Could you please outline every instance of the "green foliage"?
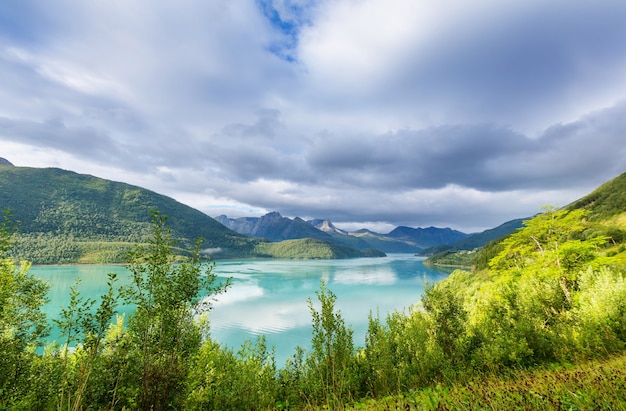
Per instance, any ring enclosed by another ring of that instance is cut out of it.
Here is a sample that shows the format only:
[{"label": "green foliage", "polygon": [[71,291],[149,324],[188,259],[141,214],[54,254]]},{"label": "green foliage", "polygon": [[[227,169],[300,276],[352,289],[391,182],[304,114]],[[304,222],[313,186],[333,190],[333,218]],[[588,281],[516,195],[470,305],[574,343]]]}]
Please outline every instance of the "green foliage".
[{"label": "green foliage", "polygon": [[[595,409],[608,405],[616,410],[624,407],[626,331],[626,273],[617,259],[606,254],[616,248],[600,223],[587,221],[588,210],[548,210],[492,248],[489,268],[473,272],[458,270],[436,285],[427,284],[420,303],[405,312],[390,313],[383,321],[371,314],[364,348],[354,347],[352,331],[335,307],[337,297],[322,282],[315,301],[308,299],[312,320],[311,349],[298,348],[282,369],[276,369],[273,352],[262,337],[235,352],[210,340],[207,316],[201,314],[211,306],[203,296],[223,292],[228,284],[217,284],[211,265],[202,263],[199,244],[182,261],[164,216],[153,212],[152,236],[146,244],[134,247],[130,257],[131,284],[120,291],[125,303],[137,307],[127,320],[121,316],[111,324],[117,302],[113,277],[97,309],[94,301],[82,299],[76,284],[58,321],[67,342],[61,347],[48,347],[42,355],[34,352],[46,325],[39,309],[45,300],[46,286],[28,276],[28,264],[23,263],[18,271],[12,259],[1,258],[0,319],[3,349],[0,353],[0,409],[315,409],[343,409],[354,403],[356,409],[404,408],[431,409]],[[608,362],[551,371],[547,368],[608,358],[615,354],[622,355]],[[10,231],[5,223],[0,230],[0,250],[10,250]]]},{"label": "green foliage", "polygon": [[437,384],[432,386],[374,400],[361,401],[345,409],[363,410],[460,410],[469,411],[487,409],[504,410],[626,410],[626,355],[602,361],[596,361],[574,366],[567,365],[552,369],[521,370],[512,372],[506,375],[478,375],[469,380],[450,384]]},{"label": "green foliage", "polygon": [[474,250],[470,251],[464,250],[446,250],[430,257],[424,261],[424,264],[429,265],[429,264],[439,266],[460,267],[467,268],[472,267],[476,253]]},{"label": "green foliage", "polygon": [[383,325],[379,319],[370,315],[368,330],[366,337],[366,345],[359,358],[365,371],[365,386],[369,394],[379,397],[392,393],[396,393],[427,384],[442,377],[441,371],[445,369],[444,364],[446,360],[441,349],[435,342],[432,330],[433,324],[429,317],[421,310],[412,310],[408,315],[397,312],[389,315]]},{"label": "green foliage", "polygon": [[463,355],[462,340],[465,330],[467,319],[467,314],[463,306],[463,302],[450,288],[441,286],[437,287],[427,285],[422,296],[422,305],[432,321],[432,332],[435,342],[441,349],[444,355],[449,361],[456,362],[462,359],[457,357]]},{"label": "green foliage", "polygon": [[306,358],[307,381],[306,390],[307,399],[315,403],[324,403],[328,408],[333,409],[338,407],[352,397],[354,388],[352,379],[353,355],[353,332],[345,323],[340,312],[335,312],[336,297],[322,281],[320,288],[316,293],[320,304],[319,311],[317,311],[313,301],[309,299],[309,307],[311,312],[313,332],[311,353]]},{"label": "green foliage", "polygon": [[226,290],[228,283],[216,284],[216,275],[212,273],[213,265],[203,265],[200,256],[200,243],[196,242],[193,254],[178,265],[173,250],[175,243],[168,228],[165,224],[167,218],[153,211],[153,237],[147,246],[137,246],[131,254],[128,267],[132,275],[132,285],[124,288],[121,293],[127,304],[134,304],[136,308],[129,318],[128,331],[139,366],[139,380],[137,404],[140,408],[159,410],[172,407],[180,407],[185,397],[184,383],[186,375],[192,364],[191,360],[201,345],[203,330],[194,319],[197,310],[209,310],[210,300],[200,300],[200,293],[217,294]]},{"label": "green foliage", "polygon": [[[61,390],[58,394],[58,407],[78,410],[83,408],[85,394],[91,381],[92,374],[101,358],[103,342],[111,320],[116,311],[118,299],[113,288],[117,278],[115,274],[109,274],[108,292],[101,296],[99,306],[94,313],[93,308],[95,301],[91,299],[83,299],[78,290],[79,280],[71,287],[69,304],[61,310],[60,318],[55,320],[65,342],[60,352],[61,370],[61,379],[59,383]],[[69,346],[77,346],[74,354],[70,356]]]},{"label": "green foliage", "polygon": [[589,269],[582,273],[579,278],[580,291],[576,296],[575,313],[578,320],[574,341],[576,350],[586,357],[592,357],[598,352],[618,352],[626,347],[626,277],[623,272],[618,272],[605,267],[597,271]]},{"label": "green foliage", "polygon": [[267,257],[299,259],[331,259],[354,258],[366,256],[371,257],[377,257],[384,256],[384,253],[369,249],[370,250],[361,251],[345,246],[322,240],[306,238],[307,239],[287,240],[275,243],[271,242],[259,242],[255,248],[255,252],[259,255]]},{"label": "green foliage", "polygon": [[35,357],[34,350],[41,345],[41,338],[47,334],[48,330],[47,320],[42,308],[47,301],[46,296],[49,286],[42,281],[29,274],[30,264],[24,262],[18,267],[6,254],[11,247],[11,238],[13,229],[6,212],[0,226],[0,403],[1,409],[14,401],[18,401],[30,389],[30,379],[29,372]]},{"label": "green foliage", "polygon": [[45,169],[21,167],[0,167],[0,209],[10,209],[19,228],[14,256],[39,264],[92,263],[122,262],[130,244],[147,242],[151,235],[150,210],[157,210],[171,217],[169,223],[174,236],[180,240],[179,246],[184,250],[193,250],[195,238],[205,238],[204,247],[208,249],[221,249],[220,256],[250,256],[256,241],[233,232],[203,213],[177,202],[170,198],[138,187],[53,168]]},{"label": "green foliage", "polygon": [[184,409],[195,410],[219,409],[233,410],[274,409],[279,387],[276,377],[276,368],[273,357],[273,352],[268,351],[264,337],[259,337],[253,345],[250,341],[245,342],[236,355],[232,350],[225,348],[210,340],[204,343],[199,351],[197,360],[189,375],[189,394],[184,405]]}]

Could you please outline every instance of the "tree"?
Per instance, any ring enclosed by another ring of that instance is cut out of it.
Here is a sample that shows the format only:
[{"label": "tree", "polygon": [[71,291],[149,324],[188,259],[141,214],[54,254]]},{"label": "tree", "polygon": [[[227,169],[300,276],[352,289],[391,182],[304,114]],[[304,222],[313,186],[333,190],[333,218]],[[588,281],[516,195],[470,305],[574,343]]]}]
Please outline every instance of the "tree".
[{"label": "tree", "polygon": [[204,264],[200,254],[201,241],[197,241],[190,256],[180,258],[175,252],[176,241],[172,239],[170,230],[166,225],[167,218],[153,210],[152,215],[153,236],[147,246],[138,246],[131,252],[128,268],[131,272],[132,284],[122,289],[122,296],[127,304],[135,304],[136,310],[129,316],[128,333],[137,363],[138,385],[137,406],[142,409],[162,410],[169,407],[179,408],[185,397],[185,378],[202,343],[203,329],[195,318],[199,313],[210,309],[211,303],[207,296],[224,293],[230,282],[217,283],[217,276],[212,273],[213,264]]},{"label": "tree", "polygon": [[598,257],[597,248],[608,240],[605,236],[600,236],[584,241],[573,239],[574,235],[583,231],[587,226],[585,219],[588,211],[581,209],[571,211],[565,210],[556,210],[551,207],[546,207],[544,213],[524,223],[525,227],[514,233],[503,241],[503,250],[491,260],[489,264],[490,268],[502,272],[508,272],[515,275],[530,274],[557,280],[562,290],[565,301],[568,306],[572,305],[571,290],[571,285],[575,282],[577,274],[588,264]]},{"label": "tree", "polygon": [[321,306],[318,312],[309,298],[309,307],[311,312],[313,332],[312,341],[312,351],[307,358],[308,378],[309,388],[315,400],[325,399],[327,408],[335,408],[341,405],[351,396],[353,389],[351,382],[354,350],[352,329],[346,325],[340,312],[335,312],[336,295],[326,287],[323,280],[319,289],[316,293]]},{"label": "tree", "polygon": [[48,326],[45,313],[40,309],[47,302],[46,295],[49,288],[47,284],[29,274],[30,264],[25,261],[18,267],[12,259],[7,256],[11,246],[11,240],[14,229],[10,222],[9,215],[6,211],[3,220],[0,224],[0,409],[20,397],[20,390],[25,391],[28,387],[28,377],[29,365],[33,357],[35,349],[42,344],[41,339],[48,333]]}]

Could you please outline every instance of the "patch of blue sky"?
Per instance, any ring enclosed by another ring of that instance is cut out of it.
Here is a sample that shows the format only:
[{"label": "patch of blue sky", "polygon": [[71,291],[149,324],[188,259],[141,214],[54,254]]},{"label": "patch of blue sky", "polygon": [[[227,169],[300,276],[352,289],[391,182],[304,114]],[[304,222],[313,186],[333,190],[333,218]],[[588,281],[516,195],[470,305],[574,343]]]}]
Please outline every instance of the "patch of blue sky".
[{"label": "patch of blue sky", "polygon": [[271,25],[281,35],[280,39],[273,42],[268,46],[268,50],[280,58],[287,61],[292,62],[297,61],[296,51],[298,43],[298,38],[301,27],[310,23],[310,11],[317,1],[313,0],[256,0],[257,5]]},{"label": "patch of blue sky", "polygon": [[0,6],[0,39],[18,45],[35,45],[46,39],[46,31],[53,30],[54,26],[53,21],[46,15],[44,11],[40,10],[28,1],[8,0],[2,2],[2,6]]}]

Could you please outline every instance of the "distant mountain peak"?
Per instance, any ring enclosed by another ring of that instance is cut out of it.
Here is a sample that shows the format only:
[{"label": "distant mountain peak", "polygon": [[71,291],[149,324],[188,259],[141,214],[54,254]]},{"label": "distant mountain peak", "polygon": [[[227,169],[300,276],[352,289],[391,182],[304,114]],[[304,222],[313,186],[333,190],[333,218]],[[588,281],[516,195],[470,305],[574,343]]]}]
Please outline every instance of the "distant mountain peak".
[{"label": "distant mountain peak", "polygon": [[13,164],[4,158],[0,157],[0,165],[13,166],[14,166]]},{"label": "distant mountain peak", "polygon": [[348,235],[348,232],[337,228],[330,220],[324,219],[314,219],[307,222],[312,225],[321,231],[328,233],[337,233],[345,235]]}]

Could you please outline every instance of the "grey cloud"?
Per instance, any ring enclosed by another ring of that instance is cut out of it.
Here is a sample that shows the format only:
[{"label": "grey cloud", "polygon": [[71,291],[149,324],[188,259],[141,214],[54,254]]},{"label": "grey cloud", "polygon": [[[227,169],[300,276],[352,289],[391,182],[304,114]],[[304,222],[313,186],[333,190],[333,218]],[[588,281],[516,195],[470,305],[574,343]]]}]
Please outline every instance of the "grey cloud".
[{"label": "grey cloud", "polygon": [[165,165],[182,167],[189,166],[190,160],[194,160],[193,152],[186,144],[178,142],[167,135],[164,139],[154,135],[152,142],[147,143],[143,140],[136,141],[127,135],[120,137],[114,137],[105,129],[100,129],[90,126],[67,125],[60,119],[53,119],[42,122],[18,119],[0,118],[0,140],[10,141],[31,145],[40,149],[47,149],[58,150],[69,154],[78,159],[96,164],[115,167],[133,171],[157,171],[158,166]]},{"label": "grey cloud", "polygon": [[490,176],[486,168],[489,162],[502,156],[512,150],[529,150],[529,145],[524,137],[509,130],[486,125],[482,126],[460,125],[418,130],[403,130],[397,133],[380,136],[354,137],[343,140],[336,136],[329,145],[324,141],[319,141],[309,154],[308,160],[311,168],[320,174],[329,175],[341,180],[345,179],[350,184],[356,184],[360,180],[367,185],[375,185],[382,190],[388,190],[418,188],[440,188],[450,184],[457,184],[469,187],[483,188],[490,181],[494,184],[498,176]]},{"label": "grey cloud", "polygon": [[280,114],[277,110],[263,109],[256,112],[256,120],[253,124],[241,123],[227,125],[219,132],[211,136],[203,145],[206,158],[213,164],[220,168],[220,175],[227,180],[240,181],[252,181],[260,179],[275,179],[296,180],[305,178],[306,171],[298,153],[301,149],[301,142],[290,139],[290,132],[280,119]]},{"label": "grey cloud", "polygon": [[626,103],[590,114],[572,123],[554,125],[537,138],[531,138],[508,128],[488,124],[443,126],[417,130],[405,129],[392,133],[342,136],[331,133],[315,134],[300,142],[296,151],[285,150],[291,130],[279,120],[279,112],[272,110],[259,112],[259,120],[253,124],[229,125],[205,147],[208,159],[219,167],[221,176],[227,180],[239,182],[252,182],[261,178],[311,186],[341,189],[375,189],[381,192],[393,192],[397,190],[436,189],[454,185],[492,192],[526,189],[566,188],[573,179],[579,183],[592,184],[618,174],[626,169],[626,158],[621,138],[626,132]]},{"label": "grey cloud", "polygon": [[106,135],[90,127],[74,128],[68,128],[62,121],[55,119],[40,123],[26,120],[14,120],[0,117],[0,138],[12,141],[31,144],[40,148],[49,148],[72,153],[79,156],[100,157],[106,154],[115,157],[120,155],[113,140]]},{"label": "grey cloud", "polygon": [[606,92],[613,86],[606,80],[621,81],[626,65],[626,27],[623,23],[626,18],[626,4],[612,1],[586,2],[553,2],[532,7],[510,7],[515,13],[502,14],[497,12],[480,18],[472,16],[457,26],[449,27],[426,48],[407,53],[405,60],[391,75],[382,92],[389,101],[412,102],[425,110],[433,109],[448,112],[447,119],[496,121],[503,124],[537,120],[554,121],[549,115],[575,103],[566,99],[571,98],[585,99],[591,94]]},{"label": "grey cloud", "polygon": [[312,169],[320,175],[330,175],[351,185],[360,181],[377,186],[380,190],[439,188],[452,184],[488,191],[497,191],[534,188],[566,187],[573,179],[579,182],[599,182],[598,173],[607,179],[626,170],[625,148],[621,140],[626,132],[626,105],[621,104],[612,108],[589,115],[573,123],[552,126],[540,138],[530,138],[506,128],[489,125],[458,125],[419,130],[403,130],[392,135],[323,139],[310,151],[307,159]]}]

